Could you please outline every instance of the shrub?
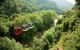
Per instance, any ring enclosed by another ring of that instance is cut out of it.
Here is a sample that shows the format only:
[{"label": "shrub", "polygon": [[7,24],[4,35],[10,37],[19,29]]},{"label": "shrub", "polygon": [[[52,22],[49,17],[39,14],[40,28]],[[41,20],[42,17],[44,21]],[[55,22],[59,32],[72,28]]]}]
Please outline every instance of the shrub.
[{"label": "shrub", "polygon": [[8,33],[9,27],[8,29],[7,24],[8,20],[4,18],[0,18],[0,36],[8,35],[5,33]]},{"label": "shrub", "polygon": [[32,45],[33,50],[48,50],[49,48],[49,44],[41,38],[34,38]]},{"label": "shrub", "polygon": [[54,11],[42,11],[43,15],[42,17],[43,21],[44,28],[52,26],[52,25],[54,22],[54,18],[58,16],[57,15]]},{"label": "shrub", "polygon": [[19,37],[18,37],[24,44],[25,42],[30,44],[31,41],[32,43],[33,38],[36,34],[36,28],[34,27],[35,28],[28,30],[30,31],[25,32]]},{"label": "shrub", "polygon": [[19,43],[14,40],[15,39],[10,39],[7,37],[2,38],[1,36],[0,41],[0,50],[23,50],[23,46]]},{"label": "shrub", "polygon": [[55,45],[49,50],[58,50],[56,49],[62,46],[64,47],[61,47],[65,50],[70,50],[68,49],[73,50],[80,50],[80,27],[80,23],[78,23],[79,25],[77,25],[77,26],[73,32],[70,31],[70,30],[67,32],[60,32],[62,33],[60,38],[56,45]]},{"label": "shrub", "polygon": [[[31,15],[30,14],[31,18],[30,18],[32,22],[35,26],[36,26],[37,30],[41,31],[47,29],[45,28],[50,28],[50,25],[51,27],[54,22],[54,18],[58,15],[53,11],[49,11],[51,10],[47,11],[43,11],[34,13]],[[43,30],[43,28],[44,28],[44,29]]]},{"label": "shrub", "polygon": [[42,38],[46,40],[47,40],[51,45],[53,41],[55,43],[57,39],[56,40],[57,34],[55,32],[54,27],[52,27],[52,28],[44,32]]},{"label": "shrub", "polygon": [[34,27],[31,29],[25,32],[23,32],[23,34],[19,36],[15,37],[14,36],[13,34],[14,34],[14,28],[17,26],[23,27],[21,26],[24,25],[32,23],[29,18],[30,17],[28,17],[24,14],[15,14],[17,15],[12,15],[16,17],[12,20],[8,22],[8,26],[9,28],[12,27],[12,29],[11,29],[13,32],[8,32],[12,35],[9,36],[13,35],[12,37],[13,37],[17,40],[21,42],[26,42],[24,41],[30,42],[33,38],[36,33],[36,29],[34,25],[32,24]]},{"label": "shrub", "polygon": [[[33,38],[36,34],[36,30],[38,33],[38,31],[42,31],[46,29],[44,28],[51,28],[47,26],[52,26],[54,19],[55,15],[56,16],[55,12],[51,11],[40,11],[42,12],[29,13],[25,14],[27,13],[15,14],[11,16],[13,17],[9,17],[11,18],[4,21],[3,19],[3,21],[1,20],[2,21],[1,28],[2,33],[0,34],[2,34],[6,33],[5,37],[6,35],[10,37],[10,33],[11,34],[15,33],[12,31],[14,33],[9,32],[9,28],[11,27],[15,28],[13,27],[19,26],[23,26],[21,25],[26,24],[33,23],[31,24],[35,27],[34,28],[26,32],[25,32],[19,37],[17,37],[17,39],[19,38],[20,40],[30,42],[31,38],[32,40]],[[12,30],[14,30],[13,28]],[[48,14],[49,14],[49,15],[48,16]],[[7,20],[8,20],[8,21],[7,22]],[[3,23],[4,23],[4,24],[3,25]],[[3,30],[3,31],[2,32],[2,30]],[[15,38],[15,39],[16,39],[16,38]]]},{"label": "shrub", "polygon": [[31,20],[33,24],[37,29],[37,31],[42,31],[43,29],[43,21],[40,14],[39,15],[35,14],[32,14],[30,17]]}]

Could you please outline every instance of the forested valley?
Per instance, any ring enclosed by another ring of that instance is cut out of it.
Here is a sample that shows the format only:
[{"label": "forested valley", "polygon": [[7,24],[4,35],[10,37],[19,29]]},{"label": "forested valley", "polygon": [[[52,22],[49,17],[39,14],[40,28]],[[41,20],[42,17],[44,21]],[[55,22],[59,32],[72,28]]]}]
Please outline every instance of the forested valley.
[{"label": "forested valley", "polygon": [[[80,0],[75,0],[75,4],[74,5],[64,0],[64,2],[65,3],[59,3],[58,1],[54,0],[0,0],[0,50],[80,50]],[[59,0],[62,1],[63,1],[63,0]]]}]

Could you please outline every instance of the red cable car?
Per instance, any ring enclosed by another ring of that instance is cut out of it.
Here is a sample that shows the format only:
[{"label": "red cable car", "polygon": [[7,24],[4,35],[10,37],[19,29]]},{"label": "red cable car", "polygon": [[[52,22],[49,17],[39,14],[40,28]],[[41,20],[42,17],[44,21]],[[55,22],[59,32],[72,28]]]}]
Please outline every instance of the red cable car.
[{"label": "red cable car", "polygon": [[21,27],[17,26],[19,27],[15,27],[15,33],[13,33],[17,36],[20,36],[23,32]]}]

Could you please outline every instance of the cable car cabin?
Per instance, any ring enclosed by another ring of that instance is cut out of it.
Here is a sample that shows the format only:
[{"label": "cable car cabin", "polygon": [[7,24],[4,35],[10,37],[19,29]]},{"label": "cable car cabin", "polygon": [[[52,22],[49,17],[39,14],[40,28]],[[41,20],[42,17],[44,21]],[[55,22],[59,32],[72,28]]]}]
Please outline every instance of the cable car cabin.
[{"label": "cable car cabin", "polygon": [[13,33],[17,36],[20,36],[23,32],[21,27],[17,26],[16,28],[15,26],[15,32]]}]

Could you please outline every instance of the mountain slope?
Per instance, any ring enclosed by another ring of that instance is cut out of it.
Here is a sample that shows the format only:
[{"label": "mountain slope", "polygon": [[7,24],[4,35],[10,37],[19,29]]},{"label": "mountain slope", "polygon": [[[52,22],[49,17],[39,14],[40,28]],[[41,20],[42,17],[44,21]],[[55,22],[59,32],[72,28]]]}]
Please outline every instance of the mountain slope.
[{"label": "mountain slope", "polygon": [[29,2],[33,4],[34,5],[35,5],[41,10],[54,10],[58,13],[62,13],[64,11],[68,9],[71,9],[74,5],[71,3],[65,0],[36,0],[32,1],[34,0],[29,0]]},{"label": "mountain slope", "polygon": [[63,12],[60,8],[59,9],[55,2],[53,2],[49,0],[33,0],[35,1],[31,0],[28,0],[30,4],[31,3],[33,5],[37,5],[35,6],[39,8],[39,10],[54,10],[59,14]]},{"label": "mountain slope", "polygon": [[58,7],[64,10],[66,10],[72,8],[74,5],[71,3],[65,0],[50,0],[54,2],[55,2]]}]

